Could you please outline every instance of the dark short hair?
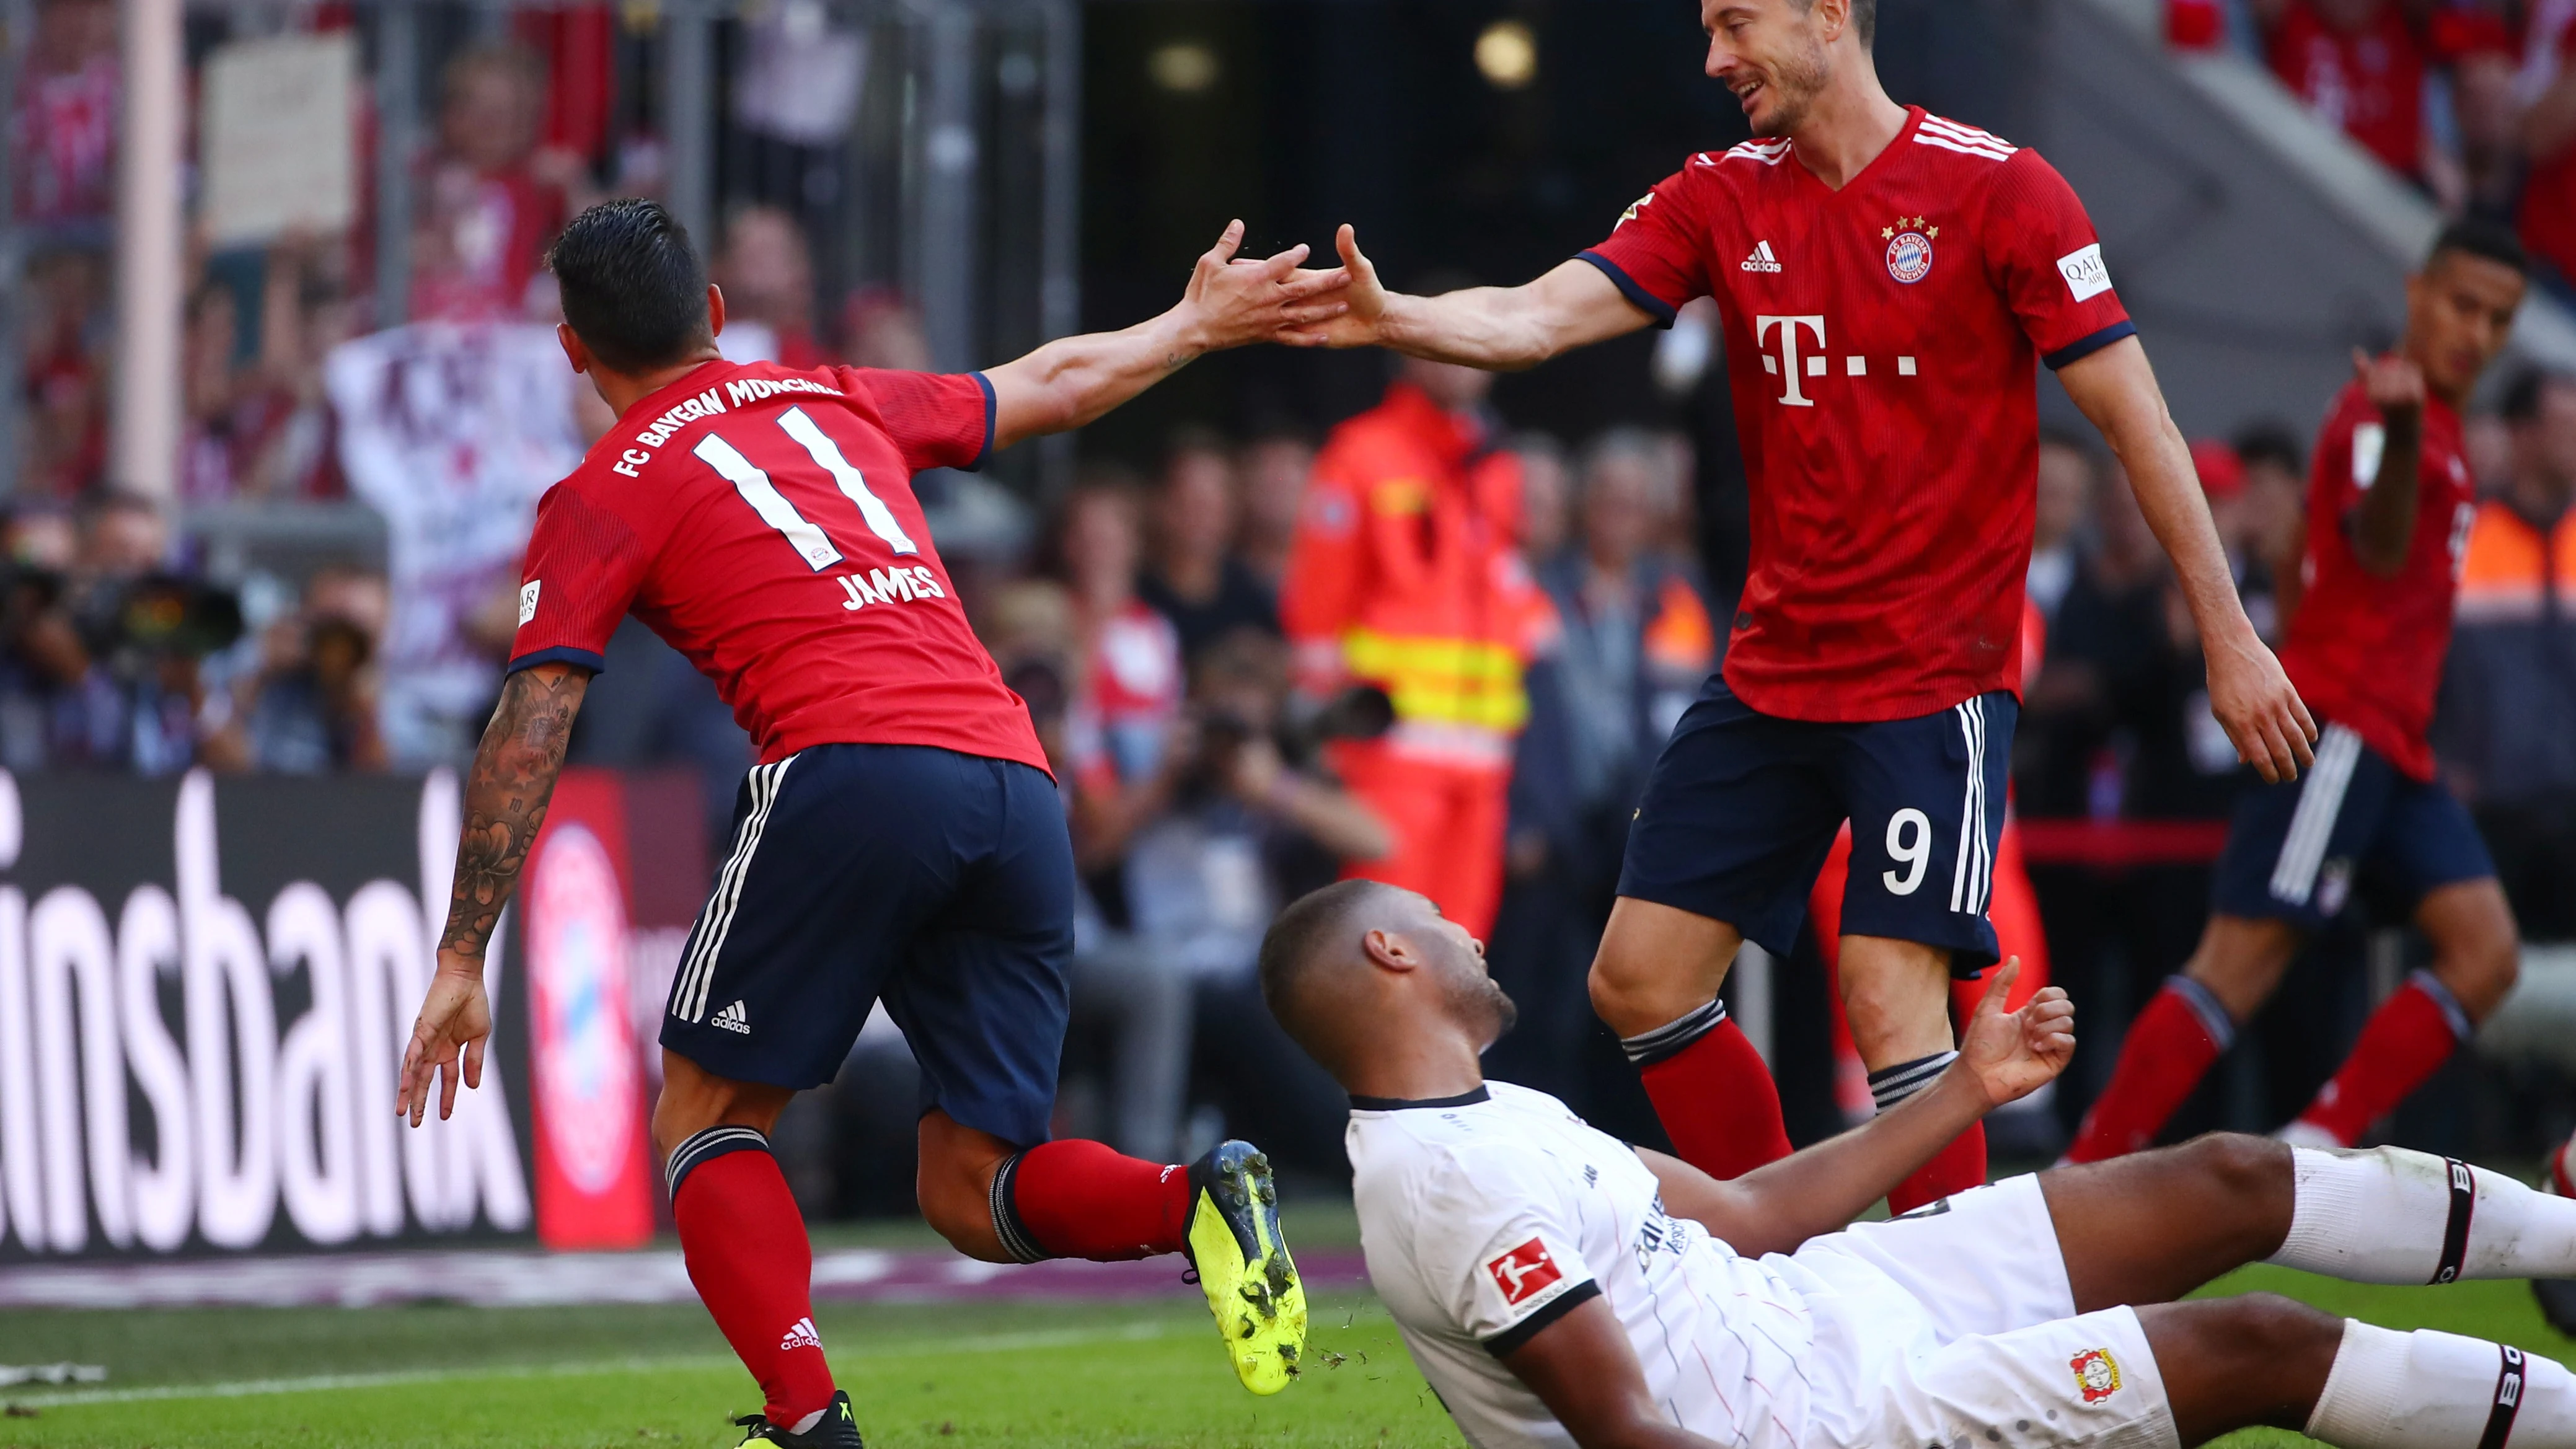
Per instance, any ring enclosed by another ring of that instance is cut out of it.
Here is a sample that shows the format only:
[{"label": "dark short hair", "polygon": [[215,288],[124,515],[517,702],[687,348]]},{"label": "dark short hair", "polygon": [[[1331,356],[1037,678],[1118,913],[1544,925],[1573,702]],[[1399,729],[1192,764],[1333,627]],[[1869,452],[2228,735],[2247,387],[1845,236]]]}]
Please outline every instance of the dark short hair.
[{"label": "dark short hair", "polygon": [[2233,445],[2241,461],[2248,467],[2264,462],[2270,462],[2295,475],[2305,473],[2305,463],[2301,446],[2295,434],[2285,425],[2275,420],[2266,420],[2249,426],[2238,434]]},{"label": "dark short hair", "polygon": [[1305,1046],[1296,1003],[1300,979],[1336,946],[1356,907],[1386,888],[1373,880],[1349,879],[1318,889],[1290,904],[1277,915],[1264,937],[1258,955],[1257,974],[1264,1002],[1282,1025]]},{"label": "dark short hair", "polygon": [[2448,253],[2458,253],[2477,257],[2509,267],[2520,275],[2529,276],[2530,259],[2521,241],[2512,229],[2496,221],[2474,216],[2452,220],[2441,229],[2427,254],[2426,265],[2428,269]]},{"label": "dark short hair", "polygon": [[660,202],[642,198],[623,198],[594,205],[572,220],[548,250],[545,264],[557,279],[565,321],[598,361],[615,371],[634,375],[678,363],[712,342],[705,269],[684,228]]}]

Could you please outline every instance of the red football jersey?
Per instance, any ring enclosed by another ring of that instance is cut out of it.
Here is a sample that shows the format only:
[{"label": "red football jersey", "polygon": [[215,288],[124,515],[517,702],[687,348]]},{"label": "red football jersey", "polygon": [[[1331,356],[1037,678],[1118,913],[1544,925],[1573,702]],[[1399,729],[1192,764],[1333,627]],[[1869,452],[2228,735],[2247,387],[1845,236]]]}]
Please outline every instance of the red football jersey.
[{"label": "red football jersey", "polygon": [[2417,514],[2407,556],[2397,576],[2382,579],[2363,569],[2350,537],[2353,511],[2378,474],[2385,437],[2380,415],[2356,380],[2341,391],[2314,447],[2303,564],[2304,590],[2279,656],[2290,679],[2317,716],[2346,726],[2413,779],[2432,780],[2436,765],[2427,738],[2451,633],[2459,567],[2477,511],[2458,415],[2438,400],[2427,400],[2422,421]]},{"label": "red football jersey", "polygon": [[1914,108],[1894,142],[1838,192],[1806,171],[1788,140],[1761,140],[1697,157],[1630,209],[1607,240],[1587,253],[1636,304],[1667,323],[1684,302],[1713,294],[1721,310],[1739,438],[1750,482],[1750,568],[1722,673],[1735,692],[1757,711],[1812,721],[1865,721],[1924,716],[1999,687],[2018,691],[2024,581],[2033,537],[2037,452],[2036,361],[2059,367],[2133,334],[2082,206],[2061,177],[2035,153]]},{"label": "red football jersey", "polygon": [[709,362],[630,409],[567,478],[543,495],[525,565],[512,669],[560,659],[598,669],[617,622],[630,610],[713,680],[767,763],[824,743],[918,744],[1048,768],[1028,714],[970,628],[909,483],[917,469],[979,465],[992,440],[993,396],[984,377],[841,368],[814,369]]}]

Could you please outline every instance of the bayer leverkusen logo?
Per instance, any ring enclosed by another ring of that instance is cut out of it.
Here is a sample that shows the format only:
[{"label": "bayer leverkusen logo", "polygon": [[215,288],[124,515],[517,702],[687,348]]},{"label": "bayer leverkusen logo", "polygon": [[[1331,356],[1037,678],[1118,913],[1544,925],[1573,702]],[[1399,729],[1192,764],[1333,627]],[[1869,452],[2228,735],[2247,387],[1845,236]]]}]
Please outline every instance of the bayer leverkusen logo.
[{"label": "bayer leverkusen logo", "polygon": [[1920,281],[1929,274],[1933,263],[1933,239],[1938,233],[1938,227],[1928,225],[1926,218],[1919,216],[1909,219],[1900,216],[1894,226],[1882,229],[1882,237],[1887,241],[1886,264],[1891,277],[1898,282],[1909,285]]},{"label": "bayer leverkusen logo", "polygon": [[2070,1364],[2083,1400],[2088,1405],[2098,1404],[2110,1398],[2120,1389],[2122,1381],[2118,1365],[2108,1350],[2104,1348],[2085,1351],[2072,1357]]}]

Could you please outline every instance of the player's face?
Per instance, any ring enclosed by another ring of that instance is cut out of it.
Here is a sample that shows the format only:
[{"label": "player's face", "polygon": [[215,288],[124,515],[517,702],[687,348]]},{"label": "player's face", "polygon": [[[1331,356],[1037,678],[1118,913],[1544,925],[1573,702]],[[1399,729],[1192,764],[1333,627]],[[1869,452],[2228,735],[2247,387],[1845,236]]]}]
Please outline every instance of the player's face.
[{"label": "player's face", "polygon": [[1427,898],[1418,898],[1421,917],[1409,929],[1422,937],[1453,1015],[1489,1045],[1511,1029],[1517,1018],[1517,1004],[1492,980],[1486,965],[1483,943],[1458,923],[1443,916]]},{"label": "player's face", "polygon": [[2412,351],[2434,390],[2454,398],[2465,395],[2504,346],[2527,283],[2512,267],[2480,256],[2456,251],[2443,253],[2408,283]]},{"label": "player's face", "polygon": [[1825,0],[1811,0],[1803,6],[1796,0],[1702,0],[1702,21],[1711,43],[1704,70],[1733,91],[1755,136],[1792,135],[1827,80],[1828,62],[1823,30],[1830,17]]}]

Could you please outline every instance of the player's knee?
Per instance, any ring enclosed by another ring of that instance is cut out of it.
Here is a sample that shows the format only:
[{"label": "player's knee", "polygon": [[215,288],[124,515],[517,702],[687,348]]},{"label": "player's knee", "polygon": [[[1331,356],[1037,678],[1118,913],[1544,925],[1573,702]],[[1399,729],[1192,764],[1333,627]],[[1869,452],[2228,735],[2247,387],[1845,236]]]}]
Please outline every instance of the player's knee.
[{"label": "player's knee", "polygon": [[2247,1261],[2263,1259],[2275,1251],[2288,1229],[2296,1188],[2290,1147],[2271,1138],[2239,1133],[2212,1132],[2169,1149],[2192,1184],[2190,1212],[2210,1226],[2232,1224],[2229,1240],[2236,1257]]},{"label": "player's knee", "polygon": [[2289,1369],[2321,1357],[2328,1366],[2342,1338],[2343,1320],[2278,1294],[2260,1292],[2211,1301],[2211,1312],[2203,1316],[2204,1346],[2223,1362],[2269,1366],[2267,1372],[2286,1375]]},{"label": "player's knee", "polygon": [[1657,980],[1655,975],[1605,941],[1586,978],[1589,997],[1597,1016],[1619,1036],[1631,1036],[1654,1029],[1698,1004],[1685,1002],[1675,1005],[1667,999],[1674,994],[1670,983]]},{"label": "player's knee", "polygon": [[2483,1021],[2504,999],[2519,978],[2520,943],[2510,915],[2501,911],[2473,918],[2473,923],[2441,944],[2435,972],[2473,1020]]},{"label": "player's knee", "polygon": [[992,1221],[989,1172],[979,1179],[959,1164],[923,1158],[915,1181],[918,1206],[925,1221],[957,1250],[969,1257],[996,1263],[1014,1261],[1002,1248]]}]

